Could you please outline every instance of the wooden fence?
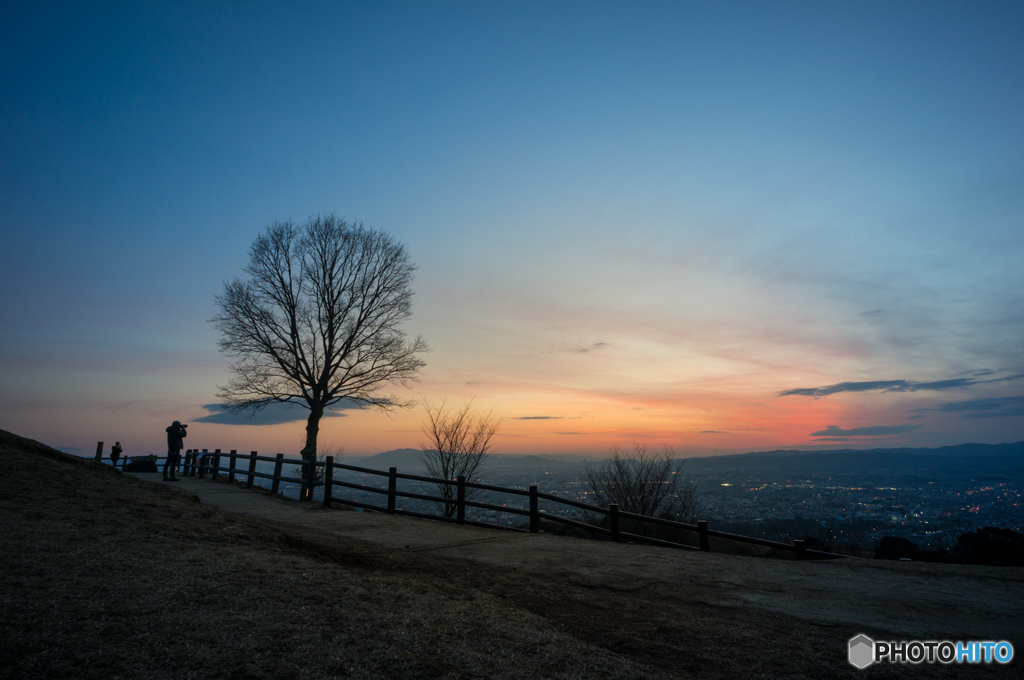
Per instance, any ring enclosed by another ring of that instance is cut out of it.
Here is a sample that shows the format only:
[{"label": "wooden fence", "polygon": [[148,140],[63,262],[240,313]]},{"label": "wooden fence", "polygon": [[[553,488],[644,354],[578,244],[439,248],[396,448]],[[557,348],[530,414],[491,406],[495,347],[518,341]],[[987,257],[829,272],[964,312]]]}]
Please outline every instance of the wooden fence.
[{"label": "wooden fence", "polygon": [[[230,484],[245,478],[245,487],[252,488],[256,478],[271,480],[271,493],[279,493],[281,482],[295,483],[301,486],[299,501],[312,502],[314,488],[324,487],[323,504],[330,508],[334,503],[391,514],[506,530],[536,533],[540,531],[541,520],[551,521],[603,536],[615,542],[631,541],[679,549],[710,551],[710,537],[793,552],[796,559],[819,558],[855,558],[850,556],[807,548],[804,540],[794,540],[792,544],[712,530],[706,520],[691,524],[622,511],[616,503],[605,508],[540,492],[535,484],[527,491],[467,481],[462,475],[452,480],[400,473],[393,467],[386,471],[336,463],[331,455],[312,464],[304,459],[285,458],[283,453],[272,457],[258,455],[256,450],[247,455],[233,450],[227,452],[189,449],[181,457],[182,476],[217,479],[224,474]],[[650,524],[697,533],[698,547],[621,530],[623,520],[638,525]],[[477,508],[522,516],[529,518],[529,530],[466,519],[466,508]],[[470,488],[529,498],[529,510],[468,500],[465,493]],[[544,512],[538,508],[541,499],[607,518],[607,527]],[[419,499],[454,507],[454,516],[421,513],[402,509],[397,506],[397,498]],[[455,487],[454,498],[448,498],[398,490],[398,479]],[[388,478],[388,485],[385,489],[334,479],[334,470],[343,470]],[[386,496],[385,504],[379,505],[334,497],[336,486]],[[303,477],[285,476],[282,469],[285,464],[302,467]],[[274,462],[274,474],[256,472],[257,462]],[[324,469],[323,477],[316,472],[320,468]]]}]

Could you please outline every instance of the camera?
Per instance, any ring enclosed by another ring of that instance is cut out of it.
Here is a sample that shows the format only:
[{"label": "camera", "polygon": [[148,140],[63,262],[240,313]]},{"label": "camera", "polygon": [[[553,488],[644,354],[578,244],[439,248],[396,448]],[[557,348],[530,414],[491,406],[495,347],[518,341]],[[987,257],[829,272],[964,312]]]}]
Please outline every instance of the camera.
[{"label": "camera", "polygon": [[188,426],[188,424],[183,424],[185,423],[181,424],[182,429],[183,428],[187,428]]}]

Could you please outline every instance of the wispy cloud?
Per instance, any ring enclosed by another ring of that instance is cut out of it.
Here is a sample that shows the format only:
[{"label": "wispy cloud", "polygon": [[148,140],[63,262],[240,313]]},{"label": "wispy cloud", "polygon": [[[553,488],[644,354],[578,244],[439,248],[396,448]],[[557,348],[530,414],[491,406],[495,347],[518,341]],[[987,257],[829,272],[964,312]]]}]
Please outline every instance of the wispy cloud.
[{"label": "wispy cloud", "polygon": [[874,426],[860,427],[847,429],[843,429],[835,425],[830,425],[824,429],[816,432],[812,432],[810,436],[834,438],[841,437],[854,437],[888,435],[905,433],[917,430],[922,426],[918,425]]},{"label": "wispy cloud", "polygon": [[956,413],[967,419],[1024,416],[1024,395],[1017,396],[986,398],[940,404],[933,407],[914,409],[915,413],[931,411],[935,412]]},{"label": "wispy cloud", "polygon": [[724,431],[710,430],[705,430],[703,431],[699,431],[700,434],[726,434],[728,433]]},{"label": "wispy cloud", "polygon": [[[246,414],[237,414],[229,412],[224,404],[203,404],[203,408],[210,414],[193,420],[196,422],[235,425],[273,425],[306,420],[309,411],[301,406],[285,403],[273,404],[252,415]],[[343,401],[332,407],[332,411],[325,411],[324,417],[345,417],[344,413],[336,412],[341,410],[358,409],[359,405],[353,402]]]},{"label": "wispy cloud", "polygon": [[557,420],[564,419],[564,417],[556,416],[526,416],[522,417],[516,417],[512,420]]},{"label": "wispy cloud", "polygon": [[573,351],[580,354],[587,353],[591,351],[598,350],[608,346],[609,343],[605,342],[598,342],[586,347],[581,347],[574,350]]},{"label": "wispy cloud", "polygon": [[781,391],[777,396],[788,396],[792,395],[821,397],[844,392],[864,392],[868,391],[901,392],[939,391],[962,388],[976,385],[1012,381],[1024,378],[1024,374],[1015,374],[1006,377],[986,380],[979,380],[971,378],[961,378],[922,382],[906,380],[886,380],[859,382],[846,382],[815,388],[798,388]]}]

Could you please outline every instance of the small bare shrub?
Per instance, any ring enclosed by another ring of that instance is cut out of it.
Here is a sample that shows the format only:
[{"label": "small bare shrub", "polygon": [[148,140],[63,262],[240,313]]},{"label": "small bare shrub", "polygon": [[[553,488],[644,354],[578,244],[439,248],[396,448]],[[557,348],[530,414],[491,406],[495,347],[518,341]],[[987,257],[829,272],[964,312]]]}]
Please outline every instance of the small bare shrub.
[{"label": "small bare shrub", "polygon": [[[684,459],[676,459],[673,447],[665,445],[658,451],[651,451],[646,444],[634,442],[632,450],[627,451],[616,445],[609,448],[609,458],[596,464],[585,463],[583,482],[585,488],[592,494],[593,504],[605,507],[617,502],[620,511],[689,523],[696,522],[699,507],[696,481],[683,473]],[[665,527],[638,520],[625,520],[619,523],[623,531],[651,537],[666,535]]]},{"label": "small bare shrub", "polygon": [[[423,404],[427,414],[427,420],[421,427],[424,437],[420,444],[422,461],[430,477],[451,480],[463,475],[468,481],[482,474],[491,450],[491,441],[501,423],[501,419],[493,414],[493,410],[485,412],[475,412],[472,408],[472,400],[459,408],[449,408],[444,400],[436,405],[424,400]],[[436,483],[437,494],[446,500],[439,504],[447,518],[456,515],[457,488],[453,484]],[[473,496],[479,490],[466,488],[466,498]]]}]

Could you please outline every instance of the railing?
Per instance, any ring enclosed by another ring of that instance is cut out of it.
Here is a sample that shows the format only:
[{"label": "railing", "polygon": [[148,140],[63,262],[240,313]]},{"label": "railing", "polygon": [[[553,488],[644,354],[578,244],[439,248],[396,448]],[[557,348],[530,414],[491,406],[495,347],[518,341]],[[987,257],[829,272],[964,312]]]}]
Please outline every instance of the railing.
[{"label": "railing", "polygon": [[[698,521],[697,525],[623,511],[614,503],[605,508],[540,492],[535,484],[527,491],[467,481],[462,475],[452,480],[400,473],[393,466],[387,471],[336,463],[331,455],[323,461],[310,462],[304,459],[286,459],[282,453],[272,457],[259,455],[255,450],[246,455],[233,450],[227,452],[190,449],[179,458],[183,476],[216,479],[223,473],[230,484],[244,477],[246,488],[253,488],[255,479],[266,479],[272,481],[271,492],[278,493],[282,482],[298,484],[301,488],[299,500],[312,502],[314,489],[324,487],[323,504],[329,508],[335,503],[372,511],[505,530],[539,533],[542,519],[603,536],[615,542],[631,541],[679,549],[710,552],[710,537],[793,552],[797,559],[818,558],[854,558],[850,556],[807,548],[804,540],[795,540],[792,544],[712,530],[706,521]],[[697,533],[699,547],[621,530],[622,520],[656,525]],[[466,508],[476,508],[529,517],[529,530],[466,519]],[[466,492],[471,488],[529,498],[529,510],[468,500]],[[539,509],[540,499],[567,506],[607,518],[607,527],[544,512]],[[398,490],[398,479],[455,487],[455,496],[449,498]],[[454,516],[430,514],[401,509],[397,505],[398,497],[439,503],[454,509]],[[387,489],[334,479],[335,469],[389,478]],[[334,497],[335,486],[387,496],[386,505],[381,505]],[[304,471],[302,478],[283,475],[284,464],[300,466]],[[274,462],[274,474],[257,472],[257,462]],[[318,480],[317,468],[324,468],[323,480]],[[239,461],[247,464],[244,470],[239,468]],[[221,465],[225,457],[228,465]],[[165,455],[156,460],[167,460]]]}]

